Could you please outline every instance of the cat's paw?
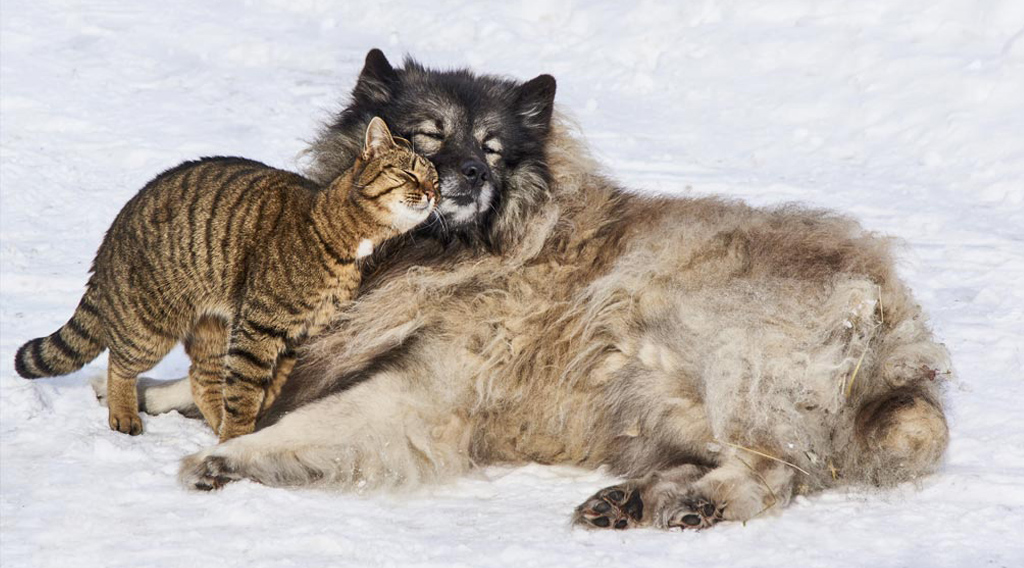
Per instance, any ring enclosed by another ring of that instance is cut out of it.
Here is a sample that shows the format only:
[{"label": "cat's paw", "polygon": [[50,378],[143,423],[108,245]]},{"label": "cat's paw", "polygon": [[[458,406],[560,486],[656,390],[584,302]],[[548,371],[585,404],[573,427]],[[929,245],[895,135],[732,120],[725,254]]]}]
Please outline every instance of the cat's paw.
[{"label": "cat's paw", "polygon": [[574,515],[574,524],[592,529],[601,528],[621,529],[632,528],[639,526],[643,518],[644,505],[638,488],[622,485],[605,488],[590,498],[577,508]]},{"label": "cat's paw", "polygon": [[134,436],[142,434],[143,430],[143,426],[141,418],[137,412],[125,411],[116,412],[111,410],[108,417],[108,423],[111,429],[116,431]]},{"label": "cat's paw", "polygon": [[243,479],[227,457],[213,455],[207,450],[189,456],[183,459],[179,472],[179,482],[188,489],[202,491],[210,491],[222,488],[226,484]]}]

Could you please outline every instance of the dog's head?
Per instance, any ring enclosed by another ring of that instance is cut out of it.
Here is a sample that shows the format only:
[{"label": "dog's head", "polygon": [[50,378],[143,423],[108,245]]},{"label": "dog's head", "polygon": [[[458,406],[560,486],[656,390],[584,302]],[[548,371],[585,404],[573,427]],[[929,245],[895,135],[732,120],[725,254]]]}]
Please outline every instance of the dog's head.
[{"label": "dog's head", "polygon": [[375,115],[383,118],[396,134],[411,141],[415,150],[432,161],[440,178],[442,202],[424,230],[460,237],[480,236],[492,244],[501,225],[514,219],[501,219],[505,213],[518,218],[528,203],[535,203],[546,190],[548,176],[544,148],[550,129],[556,83],[551,75],[541,75],[525,83],[461,70],[432,70],[408,58],[400,68],[393,67],[379,49],[370,50],[349,104],[313,147],[314,160],[311,175],[325,183],[349,167],[357,154],[368,123]]}]

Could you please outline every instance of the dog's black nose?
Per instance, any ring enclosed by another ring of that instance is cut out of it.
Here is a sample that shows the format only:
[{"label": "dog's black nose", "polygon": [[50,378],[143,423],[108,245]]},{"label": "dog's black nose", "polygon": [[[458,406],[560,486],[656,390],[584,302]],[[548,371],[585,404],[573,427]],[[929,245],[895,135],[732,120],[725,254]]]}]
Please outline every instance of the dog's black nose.
[{"label": "dog's black nose", "polygon": [[464,162],[461,167],[461,172],[473,186],[479,185],[487,181],[489,177],[488,171],[486,165],[480,161],[475,159],[471,159]]}]

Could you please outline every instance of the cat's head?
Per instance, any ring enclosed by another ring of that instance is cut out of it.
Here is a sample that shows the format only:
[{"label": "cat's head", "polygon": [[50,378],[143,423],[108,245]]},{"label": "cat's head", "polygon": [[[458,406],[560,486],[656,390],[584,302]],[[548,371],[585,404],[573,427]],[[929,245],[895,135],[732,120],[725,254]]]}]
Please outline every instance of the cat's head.
[{"label": "cat's head", "polygon": [[410,140],[415,150],[432,162],[437,169],[444,198],[433,220],[424,225],[424,230],[470,240],[478,238],[497,249],[522,227],[524,218],[549,196],[545,146],[549,137],[556,84],[551,75],[541,75],[526,82],[472,72],[464,69],[448,70],[426,68],[408,57],[401,67],[393,67],[380,50],[370,50],[348,105],[322,134],[311,150],[314,161],[308,173],[322,183],[348,169],[358,154],[366,126],[373,117],[382,117],[397,135]]},{"label": "cat's head", "polygon": [[352,183],[352,197],[361,201],[366,211],[382,224],[389,226],[399,232],[405,232],[424,222],[435,209],[440,199],[438,174],[431,163],[413,151],[409,143],[403,139],[393,137],[382,118],[374,117],[366,128],[363,147],[354,169]]}]

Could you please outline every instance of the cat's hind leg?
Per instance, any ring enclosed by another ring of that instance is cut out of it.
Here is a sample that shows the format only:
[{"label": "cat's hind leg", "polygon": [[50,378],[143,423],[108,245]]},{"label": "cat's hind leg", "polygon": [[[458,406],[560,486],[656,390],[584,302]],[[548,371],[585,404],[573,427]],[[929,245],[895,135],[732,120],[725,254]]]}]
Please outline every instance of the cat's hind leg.
[{"label": "cat's hind leg", "polygon": [[143,425],[138,410],[138,403],[136,387],[137,374],[133,372],[123,364],[117,363],[112,359],[108,368],[107,381],[108,422],[110,429],[134,436],[143,433]]},{"label": "cat's hind leg", "polygon": [[191,361],[188,378],[190,383],[192,399],[213,431],[219,433],[223,417],[225,371],[229,337],[229,331],[227,323],[219,317],[207,315],[200,318],[184,342],[184,348]]},{"label": "cat's hind leg", "polygon": [[152,335],[144,342],[138,337],[130,341],[107,341],[110,348],[110,357],[107,378],[107,390],[108,422],[111,429],[134,436],[142,433],[143,425],[140,416],[137,389],[137,374],[153,368],[171,349],[177,341],[164,335]]}]

